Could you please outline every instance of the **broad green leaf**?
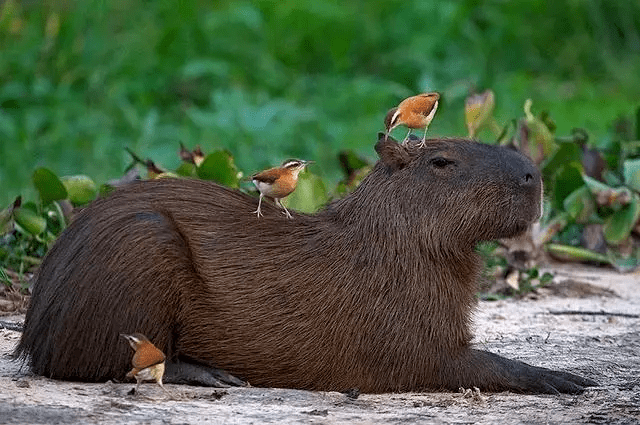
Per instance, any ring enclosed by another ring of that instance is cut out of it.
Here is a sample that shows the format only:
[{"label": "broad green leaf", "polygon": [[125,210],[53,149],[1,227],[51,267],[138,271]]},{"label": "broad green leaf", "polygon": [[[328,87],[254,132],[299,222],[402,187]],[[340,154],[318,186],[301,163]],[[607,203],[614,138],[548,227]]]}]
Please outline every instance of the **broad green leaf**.
[{"label": "broad green leaf", "polygon": [[624,161],[623,165],[624,177],[625,185],[638,192],[640,192],[640,159],[636,159],[634,160],[628,160]]},{"label": "broad green leaf", "polygon": [[97,194],[97,186],[90,177],[83,175],[77,175],[73,176],[67,176],[62,178],[62,182],[68,194],[68,198],[73,204],[82,205],[90,202],[94,200]]},{"label": "broad green leaf", "polygon": [[313,213],[328,202],[328,196],[326,188],[322,179],[318,176],[308,172],[302,172],[299,177],[297,186],[295,191],[283,200],[283,204],[290,208],[300,212],[309,213]]},{"label": "broad green leaf", "polygon": [[197,169],[197,174],[199,178],[207,180],[212,180],[229,187],[237,188],[239,184],[240,175],[231,154],[227,151],[223,150],[219,150],[207,155],[203,162]]},{"label": "broad green leaf", "polygon": [[561,167],[554,176],[552,186],[552,198],[555,208],[562,209],[565,198],[571,194],[575,190],[582,186],[583,186],[582,171],[582,167],[580,163],[572,162]]},{"label": "broad green leaf", "polygon": [[580,149],[575,143],[558,143],[559,148],[541,163],[540,168],[545,179],[546,180],[552,176],[556,171],[564,165],[571,162],[580,163],[581,161],[581,154]]},{"label": "broad green leaf", "polygon": [[578,223],[587,223],[592,215],[595,211],[595,202],[588,186],[584,184],[583,186],[575,190],[564,199],[563,204],[565,211]]},{"label": "broad green leaf", "polygon": [[32,179],[34,185],[38,191],[43,204],[46,205],[51,201],[63,199],[67,198],[67,190],[59,178],[51,171],[45,168],[39,168],[34,171]]},{"label": "broad green leaf", "polygon": [[492,90],[487,90],[480,94],[475,94],[466,98],[465,103],[465,119],[468,130],[468,134],[470,138],[475,137],[479,131],[485,126],[492,115],[495,107],[495,96]]},{"label": "broad green leaf", "polygon": [[16,223],[20,225],[26,231],[33,235],[39,235],[45,231],[46,227],[46,219],[35,212],[30,208],[26,207],[21,207],[16,209],[13,213]]},{"label": "broad green leaf", "polygon": [[197,171],[196,166],[195,164],[183,161],[180,165],[176,170],[175,172],[178,176],[187,177],[197,177]]},{"label": "broad green leaf", "polygon": [[632,201],[605,219],[604,227],[603,229],[605,240],[612,245],[616,245],[623,241],[629,236],[640,216],[640,196],[633,194]]}]

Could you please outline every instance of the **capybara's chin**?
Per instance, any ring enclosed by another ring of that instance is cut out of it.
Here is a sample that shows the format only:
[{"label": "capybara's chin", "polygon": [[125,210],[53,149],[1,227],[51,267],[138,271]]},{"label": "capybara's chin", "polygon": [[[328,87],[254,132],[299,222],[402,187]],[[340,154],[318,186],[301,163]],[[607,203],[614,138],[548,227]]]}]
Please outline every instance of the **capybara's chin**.
[{"label": "capybara's chin", "polygon": [[479,269],[473,247],[476,241],[524,231],[538,214],[542,182],[537,168],[525,156],[507,149],[459,139],[428,140],[424,148],[416,149],[381,136],[375,148],[381,159],[354,192],[312,215],[296,214],[289,220],[271,203],[262,204],[263,217],[256,218],[257,199],[210,182],[185,179],[162,179],[131,184],[84,209],[61,235],[43,261],[35,278],[23,334],[16,353],[27,360],[34,373],[60,379],[91,381],[123,379],[130,367],[131,352],[119,334],[141,333],[167,355],[165,381],[214,385],[220,376],[232,383],[229,373],[254,385],[321,390],[343,390],[356,387],[365,392],[421,391],[478,387],[483,391],[578,392],[594,382],[575,375],[539,368],[471,348],[470,324]]}]

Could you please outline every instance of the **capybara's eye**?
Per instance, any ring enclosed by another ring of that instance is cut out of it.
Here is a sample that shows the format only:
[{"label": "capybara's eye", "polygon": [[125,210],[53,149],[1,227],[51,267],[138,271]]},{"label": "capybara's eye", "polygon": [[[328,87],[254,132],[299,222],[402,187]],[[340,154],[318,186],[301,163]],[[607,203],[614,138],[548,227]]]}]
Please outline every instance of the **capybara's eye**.
[{"label": "capybara's eye", "polygon": [[453,161],[447,159],[442,157],[436,157],[431,160],[431,163],[435,166],[439,168],[442,168],[448,165],[453,163]]}]

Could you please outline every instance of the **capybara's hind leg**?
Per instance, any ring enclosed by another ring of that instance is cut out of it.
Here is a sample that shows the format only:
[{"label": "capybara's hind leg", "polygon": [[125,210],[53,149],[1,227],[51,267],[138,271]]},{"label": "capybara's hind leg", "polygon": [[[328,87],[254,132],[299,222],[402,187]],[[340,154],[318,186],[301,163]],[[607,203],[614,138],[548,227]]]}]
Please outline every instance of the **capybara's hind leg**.
[{"label": "capybara's hind leg", "polygon": [[165,367],[164,382],[167,383],[214,387],[247,386],[246,382],[228,373],[224,370],[194,363],[184,362],[167,362]]}]

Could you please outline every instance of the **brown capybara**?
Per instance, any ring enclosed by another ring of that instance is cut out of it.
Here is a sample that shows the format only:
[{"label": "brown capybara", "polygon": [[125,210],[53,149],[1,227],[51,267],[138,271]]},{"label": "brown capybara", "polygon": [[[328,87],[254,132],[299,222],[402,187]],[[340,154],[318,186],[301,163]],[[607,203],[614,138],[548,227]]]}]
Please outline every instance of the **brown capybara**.
[{"label": "brown capybara", "polygon": [[541,176],[530,160],[513,150],[462,140],[430,140],[423,149],[401,145],[383,135],[375,147],[381,158],[356,191],[313,215],[297,214],[290,221],[272,204],[264,205],[264,218],[255,219],[257,199],[210,182],[182,179],[162,179],[131,184],[83,210],[61,235],[44,260],[34,282],[32,297],[16,356],[26,358],[34,373],[58,379],[92,381],[123,378],[129,369],[131,353],[119,334],[141,332],[168,356],[165,382],[188,382],[209,385],[247,381],[250,385],[320,390],[344,390],[355,387],[364,392],[414,391],[478,387],[483,391],[556,392],[578,393],[595,382],[569,373],[535,367],[472,348],[470,326],[477,276],[482,264],[473,249],[478,241],[514,236],[528,228],[540,216]]}]

